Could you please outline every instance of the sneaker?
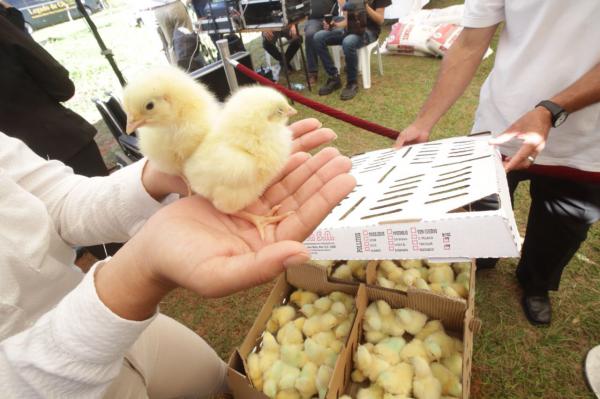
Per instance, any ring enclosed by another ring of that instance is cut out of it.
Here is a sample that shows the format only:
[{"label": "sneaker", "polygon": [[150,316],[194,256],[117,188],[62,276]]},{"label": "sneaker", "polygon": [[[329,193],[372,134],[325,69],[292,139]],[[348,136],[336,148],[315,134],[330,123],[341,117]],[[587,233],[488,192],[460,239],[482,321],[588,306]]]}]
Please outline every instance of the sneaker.
[{"label": "sneaker", "polygon": [[320,88],[318,94],[321,96],[328,95],[332,93],[332,92],[341,88],[342,84],[339,75],[337,76],[329,77],[325,85]]},{"label": "sneaker", "polygon": [[551,312],[552,314],[550,298],[546,295],[529,295],[525,293],[522,299],[522,304],[525,315],[531,324],[538,326],[548,326],[551,322]]},{"label": "sneaker", "polygon": [[345,88],[341,91],[340,99],[346,101],[346,100],[350,100],[355,97],[358,91],[358,86],[356,82],[351,82],[353,83],[348,83]]}]

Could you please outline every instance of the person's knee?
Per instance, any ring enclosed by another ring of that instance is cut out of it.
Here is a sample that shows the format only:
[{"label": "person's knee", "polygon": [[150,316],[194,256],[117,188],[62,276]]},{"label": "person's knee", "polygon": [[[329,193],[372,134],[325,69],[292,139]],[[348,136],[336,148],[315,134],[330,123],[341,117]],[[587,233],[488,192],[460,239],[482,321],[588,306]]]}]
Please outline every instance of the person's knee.
[{"label": "person's knee", "polygon": [[316,32],[313,37],[313,40],[316,45],[325,47],[326,45],[326,41],[328,36],[328,32],[323,30],[323,31]]},{"label": "person's knee", "polygon": [[362,45],[359,37],[356,35],[350,34],[352,35],[348,35],[342,40],[342,45],[344,52],[355,52]]}]

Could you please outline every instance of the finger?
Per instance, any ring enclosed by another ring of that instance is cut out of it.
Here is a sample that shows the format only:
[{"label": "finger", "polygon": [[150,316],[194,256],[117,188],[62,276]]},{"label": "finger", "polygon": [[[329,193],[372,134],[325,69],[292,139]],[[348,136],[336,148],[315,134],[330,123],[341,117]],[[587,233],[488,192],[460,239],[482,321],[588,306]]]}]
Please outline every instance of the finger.
[{"label": "finger", "polygon": [[530,155],[535,158],[535,145],[528,143],[524,143],[513,157],[512,156],[507,165],[505,166],[505,170],[508,171],[519,169],[523,169],[529,167],[532,163],[527,159]]},{"label": "finger", "polygon": [[316,148],[321,145],[326,144],[336,139],[337,136],[333,130],[325,128],[314,130],[297,137],[292,144],[292,153],[299,151],[310,151]]},{"label": "finger", "polygon": [[282,241],[265,246],[256,252],[248,252],[240,255],[230,256],[222,256],[211,258],[197,266],[184,283],[186,288],[190,289],[205,297],[222,297],[270,281],[284,271],[287,266],[304,263],[310,258],[308,251],[301,243],[294,241]]},{"label": "finger", "polygon": [[403,147],[405,140],[404,136],[401,133],[396,140],[392,148],[399,149],[402,147]]},{"label": "finger", "polygon": [[351,168],[351,162],[347,157],[339,156],[330,161],[316,172],[291,196],[285,199],[281,204],[282,206],[281,211],[283,212],[297,209],[299,207],[331,180],[341,174],[349,172]]},{"label": "finger", "polygon": [[297,168],[278,182],[270,187],[265,193],[262,198],[262,202],[270,209],[274,205],[276,205],[288,197],[293,195],[309,178],[332,159],[340,155],[337,149],[329,147],[322,150]]},{"label": "finger", "polygon": [[496,137],[492,138],[487,142],[492,145],[498,145],[503,144],[511,140],[515,137],[516,137],[518,133],[514,132],[505,132]]},{"label": "finger", "polygon": [[318,119],[314,118],[307,118],[302,120],[292,123],[289,127],[293,134],[293,138],[297,138],[307,133],[322,127],[322,123]]},{"label": "finger", "polygon": [[277,239],[289,239],[301,241],[307,238],[337,204],[351,192],[356,184],[356,180],[348,174],[343,174],[337,176],[329,181],[300,206],[294,213],[284,220],[277,226],[276,235]]},{"label": "finger", "polygon": [[294,171],[294,170],[302,165],[306,161],[311,158],[311,155],[305,152],[296,152],[291,155],[290,158],[284,168],[272,182],[277,182]]}]

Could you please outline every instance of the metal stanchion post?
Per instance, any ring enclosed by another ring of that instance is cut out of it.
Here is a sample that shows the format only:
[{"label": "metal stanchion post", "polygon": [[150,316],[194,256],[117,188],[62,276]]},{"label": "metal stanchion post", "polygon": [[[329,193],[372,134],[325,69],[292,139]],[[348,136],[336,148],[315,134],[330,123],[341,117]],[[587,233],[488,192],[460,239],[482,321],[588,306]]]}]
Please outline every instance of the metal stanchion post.
[{"label": "metal stanchion post", "polygon": [[238,88],[238,84],[236,75],[235,70],[231,64],[232,63],[227,62],[230,58],[229,48],[227,39],[221,39],[216,42],[223,63],[224,69],[226,76],[227,80],[231,93],[235,92]]}]

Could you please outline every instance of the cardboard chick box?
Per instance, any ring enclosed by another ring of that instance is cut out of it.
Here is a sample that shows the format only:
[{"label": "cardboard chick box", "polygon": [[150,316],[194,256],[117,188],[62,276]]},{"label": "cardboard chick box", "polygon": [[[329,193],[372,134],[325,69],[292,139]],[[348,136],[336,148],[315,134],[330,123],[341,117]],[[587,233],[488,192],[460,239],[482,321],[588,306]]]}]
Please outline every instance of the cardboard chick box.
[{"label": "cardboard chick box", "polygon": [[[309,291],[321,296],[327,295],[337,291],[350,295],[354,299],[358,286],[354,284],[342,283],[334,283],[327,281],[327,274],[313,267],[296,266],[288,269],[286,273],[279,278],[251,328],[243,342],[229,360],[228,381],[234,397],[240,399],[268,399],[267,395],[263,393],[264,389],[260,390],[251,382],[248,360],[252,353],[256,353],[264,348],[263,338],[274,309],[285,303],[289,304],[288,299],[292,293],[298,289]],[[347,357],[345,354],[348,350],[348,338],[353,334],[350,330],[336,359],[326,390],[325,398],[332,399],[339,397],[344,386],[345,381],[342,375]],[[351,329],[356,328],[355,315],[351,323]],[[276,398],[286,397],[282,395]]]},{"label": "cardboard chick box", "polygon": [[[400,150],[388,149],[369,152],[353,157],[351,174],[357,179],[356,189],[340,202],[304,243],[310,249],[313,259],[397,259],[450,258],[517,257],[520,249],[520,241],[511,205],[505,174],[499,152],[488,143],[489,135],[458,137],[404,147]],[[475,211],[472,204],[485,198],[494,198],[498,204],[495,210]]]},{"label": "cardboard chick box", "polygon": [[[228,372],[228,383],[236,399],[269,399],[266,395],[254,386],[248,377],[249,373],[248,357],[261,346],[262,338],[274,309],[284,303],[297,288],[323,295],[338,291],[354,296],[356,314],[344,346],[337,357],[324,397],[328,399],[338,398],[349,389],[351,383],[352,361],[353,354],[362,336],[362,318],[370,301],[383,299],[395,307],[409,307],[420,311],[432,318],[440,320],[449,331],[459,332],[464,331],[465,337],[464,361],[463,365],[466,369],[465,376],[470,376],[470,367],[472,347],[472,333],[476,322],[470,322],[472,315],[465,311],[464,303],[453,301],[430,292],[414,291],[404,292],[388,290],[349,283],[337,283],[329,281],[323,269],[310,265],[302,265],[288,268],[284,276],[280,277],[243,342],[230,358]],[[468,390],[468,381],[463,381],[463,386]],[[465,329],[465,325],[471,326]]]},{"label": "cardboard chick box", "polygon": [[[451,284],[438,284],[435,286],[429,280],[427,285],[423,287],[414,284],[406,287],[397,285],[393,286],[387,284],[394,282],[384,278],[379,270],[382,267],[383,261],[373,261],[368,264],[367,272],[366,285],[370,287],[376,287],[382,290],[406,292],[427,292],[433,295],[455,303],[462,309],[468,309],[474,316],[475,298],[475,288],[476,266],[474,259],[467,262],[445,262],[442,266],[448,269],[452,269],[453,278],[460,276]],[[423,268],[427,269],[439,263],[424,259],[417,262],[421,262]],[[389,261],[384,262],[392,262],[400,268],[399,264],[404,262],[404,260],[399,260]],[[465,270],[468,266],[468,271],[465,275],[461,276],[461,270]],[[447,291],[452,288],[452,295]],[[412,269],[408,268],[403,271],[405,272]],[[414,259],[409,261],[413,263]]]},{"label": "cardboard chick box", "polygon": [[[356,320],[357,328],[353,328],[349,343],[350,351],[346,352],[344,395],[355,398],[361,388],[368,388],[372,386],[369,377],[364,375],[359,371],[358,379],[365,379],[361,382],[356,382],[353,374],[358,368],[355,363],[358,347],[366,342],[364,324],[366,323],[365,316],[369,304],[382,300],[394,310],[405,308],[418,311],[427,316],[427,321],[440,320],[446,335],[462,340],[462,353],[461,378],[456,377],[460,382],[461,391],[459,398],[468,399],[470,394],[471,366],[474,334],[480,327],[480,321],[472,317],[470,313],[453,305],[444,299],[426,292],[414,292],[403,293],[360,285],[356,298],[357,311]],[[377,384],[381,388],[380,383],[390,383],[396,386],[398,378],[388,378],[381,381],[378,377]],[[409,391],[404,394],[408,397],[416,397],[409,380]],[[406,345],[410,344],[412,336],[407,331],[402,335],[406,340]],[[377,365],[372,360],[368,371],[377,373]],[[400,356],[402,350],[391,355]],[[389,377],[396,377],[395,373],[390,373]]]}]

